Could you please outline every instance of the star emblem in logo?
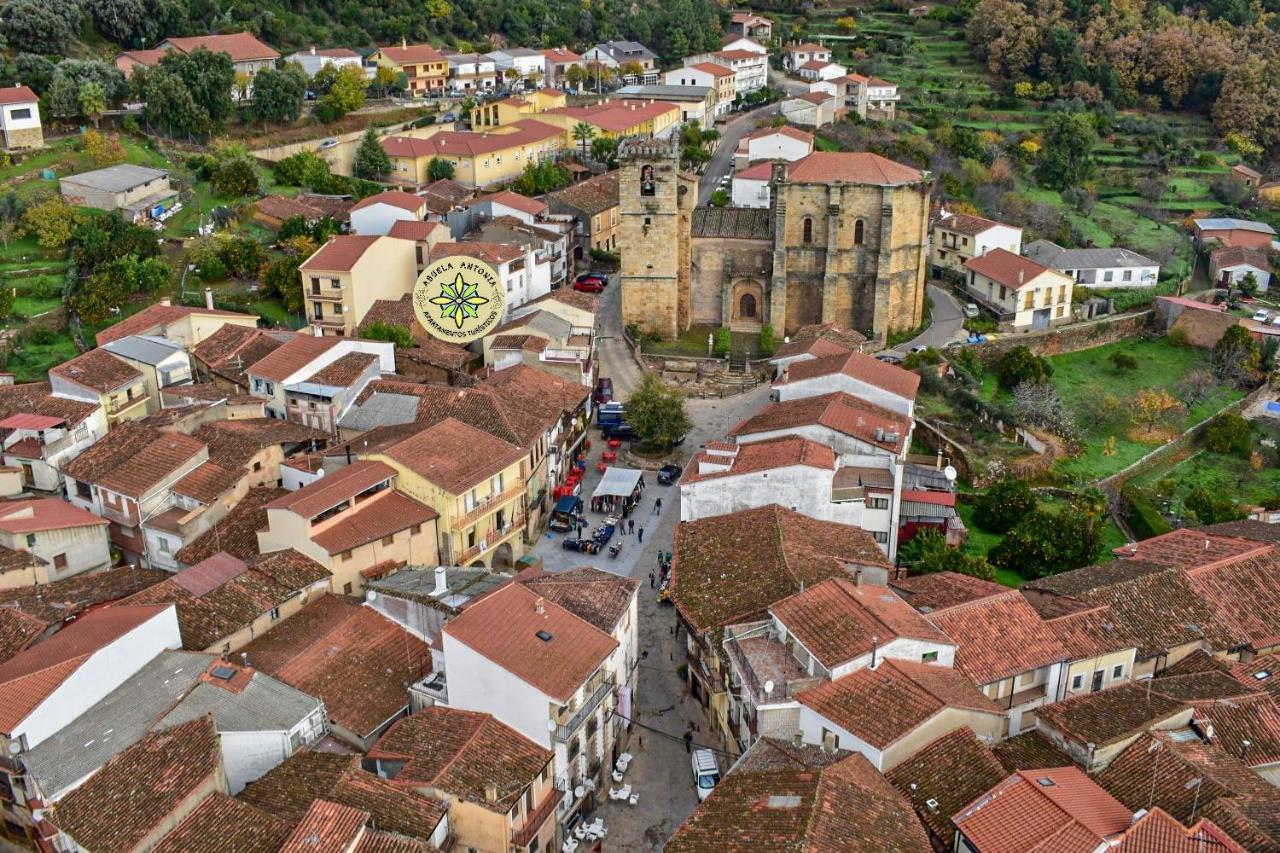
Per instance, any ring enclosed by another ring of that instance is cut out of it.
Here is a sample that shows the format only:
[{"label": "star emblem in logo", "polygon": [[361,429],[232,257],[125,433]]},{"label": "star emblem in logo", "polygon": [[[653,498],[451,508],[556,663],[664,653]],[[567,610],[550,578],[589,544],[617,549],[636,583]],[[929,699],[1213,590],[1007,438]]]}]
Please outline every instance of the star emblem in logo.
[{"label": "star emblem in logo", "polygon": [[441,295],[431,298],[429,302],[440,307],[442,317],[453,321],[457,329],[461,329],[465,319],[479,316],[476,308],[489,302],[489,299],[478,295],[476,285],[465,281],[460,272],[451,283],[444,283],[441,287]]}]

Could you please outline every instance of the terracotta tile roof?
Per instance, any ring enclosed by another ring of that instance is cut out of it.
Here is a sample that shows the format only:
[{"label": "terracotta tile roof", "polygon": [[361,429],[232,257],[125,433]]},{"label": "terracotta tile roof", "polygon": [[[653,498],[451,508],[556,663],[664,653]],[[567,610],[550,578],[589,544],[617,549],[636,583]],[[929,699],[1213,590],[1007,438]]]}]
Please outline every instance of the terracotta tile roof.
[{"label": "terracotta tile roof", "polygon": [[[828,94],[824,92],[809,92],[794,96],[793,100],[802,100],[817,105],[821,105],[835,99],[833,95]],[[805,63],[807,64],[802,68],[808,68],[814,70],[819,70],[834,63],[816,62]]]},{"label": "terracotta tile roof", "polygon": [[191,498],[203,504],[210,504],[229,491],[237,484],[244,473],[243,469],[237,470],[229,470],[213,462],[205,462],[175,483],[172,488],[175,493]]},{"label": "terracotta tile roof", "polygon": [[559,413],[568,414],[574,413],[585,401],[591,390],[587,386],[550,374],[527,365],[519,364],[493,372],[481,382],[481,387],[497,392],[499,399],[507,401],[515,407],[535,413],[536,417],[545,418],[549,427]]},{"label": "terracotta tile roof", "polygon": [[777,135],[785,136],[800,141],[812,144],[815,136],[811,133],[789,125],[785,125],[781,127],[762,127],[744,136],[742,140],[750,140]]},{"label": "terracotta tile roof", "polygon": [[614,170],[582,181],[560,190],[550,193],[546,197],[549,204],[559,203],[574,209],[590,217],[617,207],[619,202],[619,172]]},{"label": "terracotta tile roof", "polygon": [[1046,625],[1067,651],[1073,661],[1103,656],[1131,647],[1136,648],[1139,640],[1129,635],[1125,625],[1117,620],[1109,606],[1104,605],[1059,616],[1045,621]]},{"label": "terracotta tile roof", "polygon": [[533,119],[524,119],[505,126],[502,133],[455,131],[441,131],[426,139],[410,137],[389,137],[382,141],[384,150],[391,156],[426,158],[437,156],[452,157],[475,157],[528,146],[561,137],[564,132],[559,128]]},{"label": "terracotta tile roof", "polygon": [[870,585],[859,586],[845,577],[832,577],[769,606],[769,612],[786,627],[788,634],[792,636],[828,670],[842,665],[898,638],[951,645],[949,638],[886,587]]},{"label": "terracotta tile roof", "polygon": [[530,335],[515,335],[506,334],[494,336],[490,348],[504,350],[519,350],[533,352],[540,352],[546,349],[549,343],[548,339]]},{"label": "terracotta tile roof", "polygon": [[378,361],[378,356],[370,353],[352,352],[340,357],[302,381],[317,384],[345,388],[356,382],[372,364]]},{"label": "terracotta tile roof", "polygon": [[1116,555],[1126,560],[1131,559],[1154,565],[1187,569],[1219,564],[1224,561],[1267,553],[1273,550],[1264,543],[1189,528],[1181,528],[1159,536],[1116,548]]},{"label": "terracotta tile roof", "polygon": [[837,182],[883,186],[892,186],[914,183],[923,180],[923,173],[916,169],[868,152],[814,152],[801,159],[790,164],[787,168],[787,181],[791,183],[818,183],[827,184]]},{"label": "terracotta tile roof", "polygon": [[483,202],[488,202],[498,204],[536,216],[546,213],[548,209],[547,204],[542,201],[525,196],[510,190],[503,190],[479,196],[464,206],[471,207]]},{"label": "terracotta tile roof", "polygon": [[761,618],[772,603],[827,578],[853,576],[857,566],[890,567],[884,555],[868,532],[851,526],[817,520],[772,504],[762,507],[680,524],[676,529],[671,587],[672,597],[681,615],[699,634],[732,623]]},{"label": "terracotta tile roof", "polygon": [[104,519],[65,501],[54,498],[41,498],[0,503],[0,530],[13,534],[22,534],[52,530],[92,526],[104,526],[109,523]]},{"label": "terracotta tile roof", "polygon": [[[728,50],[713,51],[712,55],[722,59],[731,60],[755,59],[765,61],[765,54],[755,51],[743,49],[732,49]],[[728,43],[727,41],[721,43]]]},{"label": "terracotta tile roof", "polygon": [[289,550],[261,556],[251,566],[225,553],[218,554],[132,596],[124,601],[125,605],[172,603],[176,605],[179,626],[184,648],[195,651],[209,649],[299,594],[302,590],[331,577],[327,569],[295,551]]},{"label": "terracotta tile roof", "polygon": [[1143,735],[1117,756],[1097,778],[1098,783],[1132,810],[1158,807],[1185,824],[1197,818],[1207,817],[1226,830],[1233,839],[1249,850],[1280,851],[1280,791],[1227,752],[1197,740],[1181,742],[1172,740],[1165,732]]},{"label": "terracotta tile roof", "polygon": [[803,42],[805,43],[793,44],[786,46],[786,52],[790,53],[803,52],[825,52],[829,53],[830,49],[814,42]]},{"label": "terracotta tile roof", "polygon": [[321,548],[331,555],[339,554],[360,546],[438,519],[438,512],[399,491],[392,490],[369,499],[355,513],[311,535],[312,540]]},{"label": "terracotta tile roof", "polygon": [[352,212],[358,211],[376,204],[387,204],[415,214],[424,207],[425,202],[422,197],[406,191],[391,189],[367,197],[358,202],[351,208]]},{"label": "terracotta tile roof", "polygon": [[93,413],[101,408],[98,404],[51,396],[51,387],[46,381],[41,383],[24,383],[13,385],[0,385],[0,417],[5,418],[20,414],[35,414],[59,417],[65,420],[72,427],[77,426]]},{"label": "terracotta tile roof", "polygon": [[570,63],[582,61],[581,55],[575,53],[575,52],[564,47],[549,49],[542,52],[548,61],[554,63]]},{"label": "terracotta tile roof", "polygon": [[1249,520],[1241,520],[1205,526],[1199,529],[1207,533],[1253,540],[1254,541],[1276,543],[1280,542],[1280,526],[1264,522]]},{"label": "terracotta tile roof", "polygon": [[1189,570],[1188,575],[1190,583],[1214,609],[1219,618],[1230,624],[1247,639],[1254,651],[1280,645],[1280,553],[1272,546],[1264,546],[1269,549],[1261,555]]},{"label": "terracotta tile roof", "polygon": [[428,839],[446,814],[446,806],[437,799],[414,792],[362,769],[360,756],[300,750],[255,782],[251,783],[238,795],[240,800],[292,823],[301,821],[315,800],[323,800],[370,813],[372,824],[382,830],[413,838]]},{"label": "terracotta tile roof", "polygon": [[678,107],[670,103],[635,99],[622,99],[588,106],[569,106],[550,109],[547,113],[568,116],[575,121],[584,121],[606,131],[617,132],[625,132],[641,124],[672,112],[678,112]]},{"label": "terracotta tile roof", "polygon": [[808,353],[818,359],[858,350],[866,341],[865,336],[858,332],[847,330],[836,323],[805,325],[790,337],[790,341],[777,349],[771,357],[772,361]]},{"label": "terracotta tile roof", "polygon": [[950,231],[973,236],[980,235],[988,229],[1002,225],[1002,223],[980,217],[964,214],[951,214],[938,220],[937,227]]},{"label": "terracotta tile roof", "polygon": [[318,799],[313,802],[304,816],[281,846],[280,853],[347,853],[362,834],[365,824],[370,818],[370,812]]},{"label": "terracotta tile roof", "polygon": [[1222,667],[1192,672],[1173,674],[1166,670],[1153,680],[1149,686],[1150,690],[1173,700],[1194,703],[1224,699],[1234,699],[1260,695],[1260,686],[1237,678],[1229,671],[1231,664],[1228,660],[1213,659]]},{"label": "terracotta tile roof", "polygon": [[[714,850],[863,851],[881,853],[923,853],[932,849],[908,802],[858,753],[833,763],[815,766],[800,760],[758,772],[742,765],[727,775],[676,832],[665,848],[670,853],[691,853]],[[747,752],[770,748],[769,741],[762,741]]]},{"label": "terracotta tile roof", "polygon": [[474,190],[449,179],[441,179],[423,187],[421,194],[428,205],[429,211],[438,215],[442,215],[459,206],[474,195]]},{"label": "terracotta tile roof", "polygon": [[680,480],[681,484],[690,484],[714,479],[720,479],[793,466],[802,466],[831,471],[836,467],[834,451],[829,447],[799,436],[785,436],[736,446],[736,453],[728,469],[699,472],[699,465],[703,462],[723,464],[729,460],[723,456],[713,456],[704,451],[699,451],[690,459]]},{"label": "terracotta tile roof", "polygon": [[773,384],[780,385],[820,377],[841,374],[862,382],[904,399],[914,400],[921,381],[920,375],[856,351],[829,357],[794,362],[787,366],[785,375]]},{"label": "terracotta tile roof", "polygon": [[[614,638],[565,607],[521,584],[509,584],[474,602],[444,627],[444,635],[492,661],[554,700],[563,704],[586,682],[618,645]],[[541,633],[549,634],[549,639],[542,639]]]},{"label": "terracotta tile roof", "polygon": [[101,349],[93,349],[50,369],[49,374],[64,379],[91,390],[104,394],[142,380],[142,374],[125,361]]},{"label": "terracotta tile roof", "polygon": [[467,240],[465,241],[437,244],[431,251],[431,260],[460,255],[475,257],[495,266],[500,266],[523,257],[525,253],[524,247],[508,243],[490,242]]},{"label": "terracotta tile roof", "polygon": [[1213,251],[1210,257],[1211,269],[1215,271],[1230,267],[1242,265],[1249,265],[1265,271],[1270,270],[1270,263],[1267,251],[1261,248],[1245,246],[1227,246]]},{"label": "terracotta tile roof", "polygon": [[1060,274],[1023,256],[1017,255],[1000,248],[990,249],[985,255],[968,259],[964,263],[965,267],[1002,285],[1016,291],[1042,274],[1050,273],[1060,278],[1065,278]]},{"label": "terracotta tile roof", "polygon": [[1129,826],[1132,816],[1130,810],[1074,767],[1016,772],[953,817],[955,824],[971,845],[987,853],[1022,853],[1029,850],[1091,850],[1103,844],[1104,839],[1122,832]]},{"label": "terracotta tile roof", "polygon": [[416,242],[426,242],[434,231],[445,227],[441,222],[429,222],[417,220],[396,220],[388,231],[388,236],[399,239],[412,240]]},{"label": "terracotta tile roof", "polygon": [[190,464],[207,451],[204,442],[181,433],[167,432],[131,423],[122,423],[62,468],[65,474],[79,481],[90,483],[133,498],[141,497],[179,469]]},{"label": "terracotta tile roof", "polygon": [[1149,697],[1146,685],[1133,682],[1102,690],[1081,694],[1040,707],[1036,716],[1070,739],[1082,745],[1092,743],[1101,748],[1134,736],[1177,717],[1190,708],[1185,702],[1162,695],[1153,689]]},{"label": "terracotta tile roof", "polygon": [[0,606],[0,665],[9,660],[29,646],[49,627],[49,623],[15,607]]},{"label": "terracotta tile roof", "polygon": [[394,64],[416,64],[438,62],[444,62],[444,56],[435,48],[426,44],[417,44],[404,46],[392,46],[379,48],[379,52]]},{"label": "terracotta tile roof", "polygon": [[773,220],[769,210],[761,208],[707,207],[697,207],[692,213],[690,229],[694,237],[704,238],[768,240],[772,238],[773,230]]},{"label": "terracotta tile roof", "polygon": [[452,417],[447,417],[388,447],[383,454],[451,494],[458,495],[521,460],[526,455],[523,448],[502,440]]},{"label": "terracotta tile roof", "polygon": [[[500,814],[506,814],[553,758],[553,754],[488,714],[433,705],[397,721],[368,753],[369,760],[404,763],[392,778],[397,784],[433,788],[453,799],[468,801]],[[497,785],[498,799],[492,802],[487,799],[486,786]]]},{"label": "terracotta tile roof", "polygon": [[114,757],[84,783],[61,799],[52,811],[51,821],[83,848],[106,853],[126,853],[133,850],[220,773],[222,758],[219,738],[211,716],[148,734],[128,749]]},{"label": "terracotta tile roof", "polygon": [[918,611],[925,613],[992,596],[1006,593],[1009,588],[1000,584],[953,572],[947,571],[890,580],[889,585],[897,594]]},{"label": "terracotta tile roof", "polygon": [[370,609],[326,594],[245,647],[251,665],[304,692],[322,699],[332,720],[363,738],[408,705],[408,686],[431,672],[430,652],[426,644]]},{"label": "terracotta tile roof", "polygon": [[120,599],[169,577],[170,573],[155,569],[122,567],[81,574],[35,587],[21,587],[0,591],[0,607],[15,607],[47,623],[59,623],[99,604]]},{"label": "terracotta tile roof", "polygon": [[289,825],[278,817],[237,800],[221,792],[215,792],[204,801],[153,848],[153,853],[275,853],[289,833]]},{"label": "terracotta tile roof", "polygon": [[183,565],[194,565],[220,551],[224,551],[245,561],[258,553],[257,531],[267,527],[265,505],[278,497],[288,494],[284,489],[260,487],[250,489],[235,507],[210,529],[178,551],[174,557]]},{"label": "terracotta tile roof", "polygon": [[193,356],[208,367],[212,373],[233,382],[242,387],[248,387],[246,376],[248,368],[281,346],[292,334],[283,335],[279,332],[248,328],[231,324],[224,324],[218,331],[195,346],[192,351]]},{"label": "terracotta tile roof", "polygon": [[1233,841],[1227,833],[1211,821],[1201,820],[1191,827],[1185,827],[1161,808],[1155,807],[1136,820],[1124,834],[1119,844],[1111,849],[1116,853],[1209,853],[1245,853],[1245,848]]},{"label": "terracotta tile roof", "polygon": [[352,853],[437,853],[438,849],[423,841],[377,830],[366,830],[353,848]]},{"label": "terracotta tile roof", "polygon": [[218,309],[212,309],[170,305],[155,303],[95,334],[96,343],[100,346],[112,341],[131,335],[142,335],[160,331],[163,326],[174,323],[193,315],[234,318],[253,319],[251,315]]},{"label": "terracotta tile roof", "polygon": [[282,382],[308,365],[316,358],[341,342],[339,337],[320,337],[309,335],[299,335],[286,343],[252,365],[248,372],[255,376],[275,382]]},{"label": "terracotta tile roof", "polygon": [[39,98],[30,87],[23,85],[15,85],[11,86],[7,86],[0,90],[0,104],[12,104],[33,102],[37,102]]},{"label": "terracotta tile roof", "polygon": [[888,780],[913,803],[917,816],[934,835],[943,842],[945,849],[953,849],[955,830],[950,817],[1003,780],[1007,773],[990,749],[968,727],[961,727],[930,742],[885,774]]},{"label": "terracotta tile roof", "polygon": [[[841,391],[769,404],[757,414],[738,424],[728,434],[735,437],[782,430],[791,431],[804,426],[821,426],[889,451],[896,455],[903,450],[911,428],[910,418],[875,405]],[[888,435],[896,435],[896,439],[888,440]],[[881,430],[881,437],[876,439],[877,430]]]},{"label": "terracotta tile roof", "polygon": [[549,301],[556,301],[593,314],[599,313],[599,296],[595,294],[584,293],[575,291],[570,288],[560,288],[531,301],[529,304],[536,305]]},{"label": "terracotta tile roof", "polygon": [[964,672],[978,684],[983,685],[1069,659],[1069,654],[1019,592],[1012,590],[1005,593],[933,611],[927,618],[958,644],[954,667]]},{"label": "terracotta tile roof", "polygon": [[695,69],[711,75],[715,77],[724,77],[733,76],[735,72],[730,69],[718,64],[707,62],[703,62],[687,66],[687,67]]},{"label": "terracotta tile roof", "polygon": [[368,235],[346,234],[332,237],[301,264],[300,269],[306,270],[347,272],[351,270],[371,247],[380,239],[380,235]]},{"label": "terracotta tile roof", "polygon": [[331,437],[327,432],[304,426],[296,422],[267,417],[255,417],[216,421],[202,426],[193,431],[193,436],[208,441],[209,430],[215,430],[236,435],[255,443],[260,448],[275,446],[298,445],[315,442],[321,445]]},{"label": "terracotta tile roof", "polygon": [[773,167],[772,162],[764,161],[740,170],[734,173],[734,179],[767,181],[771,178]]},{"label": "terracotta tile roof", "polygon": [[302,216],[308,220],[318,219],[329,214],[324,210],[297,198],[277,195],[269,195],[255,202],[255,208],[259,214],[282,220],[286,220],[295,216]]},{"label": "terracotta tile roof", "polygon": [[168,608],[162,606],[108,608],[90,613],[48,639],[19,653],[0,666],[0,731],[9,732],[44,701],[93,654],[148,621]]},{"label": "terracotta tile roof", "polygon": [[1019,770],[1033,770],[1048,767],[1059,767],[1074,766],[1074,760],[1042,732],[1036,729],[999,742],[992,747],[994,753],[1007,772]]},{"label": "terracotta tile roof", "polygon": [[1196,719],[1205,725],[1212,725],[1212,744],[1252,767],[1270,765],[1280,762],[1280,710],[1271,696],[1261,691],[1249,696],[1228,698],[1222,697],[1214,701],[1195,701]]},{"label": "terracotta tile roof", "polygon": [[204,35],[185,37],[169,37],[163,42],[184,53],[188,53],[198,48],[204,48],[215,53],[219,52],[228,54],[234,62],[270,59],[278,59],[280,54],[248,32],[239,33]]},{"label": "terracotta tile roof", "polygon": [[537,595],[554,602],[607,634],[612,634],[616,626],[629,609],[639,587],[639,581],[591,567],[584,567],[565,571],[549,572],[527,571],[520,574],[517,580]]},{"label": "terracotta tile roof", "polygon": [[795,699],[819,715],[877,749],[886,749],[916,731],[929,720],[948,707],[1003,716],[1003,710],[985,695],[963,674],[947,667],[885,659],[873,670],[867,667],[797,694]]}]

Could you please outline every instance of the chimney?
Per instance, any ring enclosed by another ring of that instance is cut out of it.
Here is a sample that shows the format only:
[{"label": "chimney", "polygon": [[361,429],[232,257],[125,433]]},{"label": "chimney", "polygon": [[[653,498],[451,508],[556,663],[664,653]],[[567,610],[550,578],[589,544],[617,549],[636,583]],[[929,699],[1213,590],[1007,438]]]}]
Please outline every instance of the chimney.
[{"label": "chimney", "polygon": [[1020,287],[1024,282],[1024,270],[1020,268],[1017,275],[1017,282]]},{"label": "chimney", "polygon": [[497,801],[498,795],[498,789],[496,783],[492,782],[486,782],[484,789],[486,802],[493,803]]},{"label": "chimney", "polygon": [[206,310],[214,310],[214,297],[211,288],[207,287],[204,289],[205,303]]},{"label": "chimney", "polygon": [[164,297],[159,300],[159,305],[165,307],[171,307],[171,299],[168,297]]},{"label": "chimney", "polygon": [[316,47],[313,43],[310,47],[310,53],[312,56],[316,55]]},{"label": "chimney", "polygon": [[434,571],[434,578],[435,584],[431,595],[438,598],[446,594],[448,590],[446,577],[447,573],[446,568],[442,566],[437,566]]},{"label": "chimney", "polygon": [[863,572],[861,567],[855,568],[855,577],[854,575],[855,586],[860,587],[862,586],[862,578]]},{"label": "chimney", "polygon": [[799,747],[803,745],[803,736],[802,732],[798,731],[793,734],[792,742],[795,747]]},{"label": "chimney", "polygon": [[407,42],[406,40],[403,36],[401,45],[402,49],[406,49],[407,47]]},{"label": "chimney", "polygon": [[534,607],[535,613],[540,614],[540,615],[545,613],[544,601],[540,596],[535,600]]}]

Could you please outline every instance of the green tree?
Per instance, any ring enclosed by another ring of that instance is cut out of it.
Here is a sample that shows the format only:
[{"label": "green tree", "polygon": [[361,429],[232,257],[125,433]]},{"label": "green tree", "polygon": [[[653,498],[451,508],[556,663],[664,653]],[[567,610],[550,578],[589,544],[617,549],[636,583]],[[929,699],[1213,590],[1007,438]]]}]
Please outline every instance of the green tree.
[{"label": "green tree", "polygon": [[88,129],[81,136],[80,145],[81,149],[89,158],[93,165],[99,168],[122,162],[127,154],[117,137],[105,135],[94,129]]},{"label": "green tree", "polygon": [[276,182],[290,186],[308,187],[315,189],[323,187],[331,180],[332,176],[329,164],[316,152],[308,150],[286,157],[277,162],[273,168],[273,172]]},{"label": "green tree", "polygon": [[593,139],[590,144],[591,156],[597,161],[612,165],[616,159],[617,145],[617,140],[609,137],[598,137]]},{"label": "green tree", "polygon": [[439,157],[433,157],[429,163],[427,173],[428,180],[432,182],[440,180],[452,179],[455,174],[455,169],[452,163]]},{"label": "green tree", "polygon": [[354,172],[357,177],[372,180],[390,174],[392,167],[391,160],[382,146],[375,131],[369,127],[364,135],[354,157]]},{"label": "green tree", "polygon": [[966,555],[962,550],[948,547],[943,534],[932,528],[924,528],[898,548],[898,565],[908,568],[912,574],[927,574],[948,571],[988,580],[995,580],[994,569],[985,558]]},{"label": "green tree", "polygon": [[55,196],[30,206],[25,211],[22,218],[23,232],[29,236],[33,236],[41,247],[49,249],[59,249],[66,246],[71,237],[73,230],[80,221],[80,213],[59,196]]},{"label": "green tree", "polygon": [[512,183],[512,187],[516,192],[529,196],[535,196],[560,189],[568,185],[572,179],[568,171],[562,168],[552,161],[545,161],[537,163],[527,163],[520,176]]},{"label": "green tree", "polygon": [[1214,524],[1243,519],[1248,514],[1231,497],[1213,493],[1203,486],[1195,489],[1183,502],[1184,507],[1195,515],[1200,524]]},{"label": "green tree", "polygon": [[92,80],[87,80],[79,86],[78,98],[79,113],[87,118],[97,127],[102,114],[108,107],[105,94],[100,84]]},{"label": "green tree", "polygon": [[1063,190],[1072,187],[1079,187],[1094,175],[1097,166],[1092,154],[1097,141],[1097,132],[1090,114],[1082,112],[1059,112],[1050,114],[1045,120],[1043,132],[1044,148],[1036,174],[1040,182],[1053,189]]},{"label": "green tree", "polygon": [[231,94],[236,81],[230,58],[226,53],[213,53],[201,47],[189,53],[169,52],[154,67],[141,76],[142,94],[146,102],[143,114],[145,120],[150,126],[162,129],[170,136],[203,137],[222,127],[235,110]]},{"label": "green tree", "polygon": [[1206,448],[1214,452],[1235,455],[1248,458],[1252,447],[1252,425],[1246,418],[1234,413],[1225,413],[1217,416],[1208,424],[1203,435],[1203,441]]},{"label": "green tree", "polygon": [[339,116],[361,109],[365,104],[367,81],[361,68],[344,64],[333,76],[332,82],[327,92],[322,99],[322,103]]},{"label": "green tree", "polygon": [[252,101],[255,116],[263,123],[290,123],[298,120],[301,114],[308,81],[304,72],[295,64],[290,64],[281,70],[267,68],[259,72],[254,79]]},{"label": "green tree", "polygon": [[581,145],[583,154],[585,156],[592,139],[596,136],[596,130],[593,126],[585,122],[577,122],[571,129],[571,135],[573,139]]},{"label": "green tree", "polygon": [[4,7],[4,13],[0,24],[10,46],[16,50],[42,54],[65,54],[68,44],[78,31],[82,17],[81,5],[76,0],[11,0]]},{"label": "green tree", "polygon": [[218,196],[225,198],[234,198],[256,194],[260,188],[259,176],[256,168],[247,156],[235,156],[221,162],[211,179],[211,183]]},{"label": "green tree", "polygon": [[729,192],[723,188],[717,188],[712,194],[709,200],[709,204],[714,207],[724,207],[728,206],[731,200]]},{"label": "green tree", "polygon": [[1052,365],[1045,359],[1034,354],[1025,346],[1016,346],[1002,355],[997,364],[996,371],[999,382],[1002,387],[1012,390],[1022,383],[1038,384],[1047,381],[1053,374]]},{"label": "green tree", "polygon": [[1259,288],[1259,284],[1257,278],[1253,272],[1248,272],[1236,286],[1243,295],[1251,297],[1257,294]]},{"label": "green tree", "polygon": [[1215,377],[1222,381],[1234,383],[1252,382],[1261,367],[1261,350],[1248,329],[1240,325],[1234,325],[1228,327],[1214,347],[1211,358],[1211,367]]},{"label": "green tree", "polygon": [[410,329],[402,325],[388,323],[384,321],[379,320],[373,322],[361,333],[361,337],[368,340],[384,341],[393,343],[397,348],[405,349],[413,347],[413,341]]},{"label": "green tree", "polygon": [[992,485],[976,502],[974,521],[980,528],[993,533],[1005,533],[1037,509],[1037,498],[1025,481],[1008,476]]},{"label": "green tree", "polygon": [[1045,577],[1089,565],[1097,558],[1100,548],[1100,539],[1097,526],[1082,513],[1071,511],[1054,511],[1038,507],[1034,512],[1015,525],[988,554],[989,561],[996,567],[1016,572],[1024,576]]},{"label": "green tree", "polygon": [[[67,59],[59,63],[52,71],[42,107],[55,116],[69,118],[82,116],[92,119],[95,113],[86,111],[81,92],[94,83],[101,91],[101,108],[97,110],[96,116],[126,95],[127,85],[121,72],[109,63],[98,60],[83,60]],[[90,104],[96,107],[100,104]]]},{"label": "green tree", "polygon": [[159,292],[170,284],[172,279],[172,268],[166,260],[160,257],[151,257],[138,263],[136,274],[136,290],[151,293]]},{"label": "green tree", "polygon": [[580,89],[583,85],[587,76],[586,72],[582,66],[578,65],[571,65],[564,72],[566,82],[575,89]]},{"label": "green tree", "polygon": [[651,445],[668,448],[691,429],[692,424],[685,410],[685,398],[677,388],[663,380],[655,373],[646,373],[638,386],[628,399],[626,417],[628,422],[642,440]]},{"label": "green tree", "polygon": [[293,313],[300,313],[304,308],[304,302],[299,267],[306,259],[318,249],[318,245],[307,237],[294,237],[280,242],[281,255],[275,259],[264,264],[260,273],[261,284],[265,293],[279,297],[287,310]]}]

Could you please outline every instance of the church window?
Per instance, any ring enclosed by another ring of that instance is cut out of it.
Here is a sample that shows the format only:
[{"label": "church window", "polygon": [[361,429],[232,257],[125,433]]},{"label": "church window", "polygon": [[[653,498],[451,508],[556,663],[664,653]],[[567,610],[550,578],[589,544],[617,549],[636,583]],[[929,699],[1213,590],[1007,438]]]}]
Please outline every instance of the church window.
[{"label": "church window", "polygon": [[862,245],[864,241],[864,221],[860,219],[855,222],[854,229],[854,245]]},{"label": "church window", "polygon": [[802,239],[805,244],[811,244],[813,241],[813,222],[811,217],[805,217],[802,222],[803,234]]}]

